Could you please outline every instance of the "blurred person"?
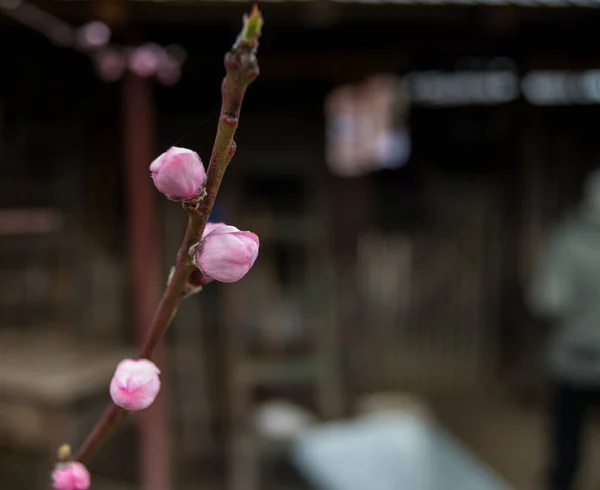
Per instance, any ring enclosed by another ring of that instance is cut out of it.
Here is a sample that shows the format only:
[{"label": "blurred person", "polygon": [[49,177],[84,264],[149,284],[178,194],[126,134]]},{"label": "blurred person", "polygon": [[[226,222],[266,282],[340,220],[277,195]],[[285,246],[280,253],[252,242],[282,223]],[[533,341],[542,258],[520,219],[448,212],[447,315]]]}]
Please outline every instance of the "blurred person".
[{"label": "blurred person", "polygon": [[329,94],[325,102],[325,112],[327,120],[326,156],[329,169],[338,176],[357,177],[385,168],[398,168],[406,163],[411,153],[411,141],[407,127],[407,120],[409,113],[409,102],[405,87],[394,75],[375,75],[361,83],[338,87]]},{"label": "blurred person", "polygon": [[550,459],[547,477],[547,490],[568,490],[572,488],[582,456],[582,442],[588,408],[593,405],[600,404],[600,170],[596,170],[587,177],[584,197],[579,207],[558,226],[551,235],[546,252],[542,257],[532,281],[528,298],[532,312],[551,321],[553,327],[547,354],[547,363],[552,391],[550,423]]}]

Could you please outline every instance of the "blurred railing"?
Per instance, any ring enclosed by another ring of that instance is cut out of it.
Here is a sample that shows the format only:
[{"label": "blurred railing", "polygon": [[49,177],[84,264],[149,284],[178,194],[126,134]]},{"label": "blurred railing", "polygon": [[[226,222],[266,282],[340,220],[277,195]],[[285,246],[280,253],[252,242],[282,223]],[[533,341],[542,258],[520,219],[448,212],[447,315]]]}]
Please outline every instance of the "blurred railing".
[{"label": "blurred railing", "polygon": [[427,391],[467,389],[484,384],[494,366],[497,356],[493,308],[498,280],[497,267],[500,262],[500,250],[494,237],[497,230],[494,194],[482,189],[461,188],[445,194],[456,205],[452,211],[449,204],[440,203],[449,217],[456,211],[452,218],[429,230],[411,236],[407,235],[386,236],[371,234],[363,238],[360,248],[359,269],[363,278],[362,291],[367,307],[368,329],[373,338],[370,377],[374,386],[417,389]]}]

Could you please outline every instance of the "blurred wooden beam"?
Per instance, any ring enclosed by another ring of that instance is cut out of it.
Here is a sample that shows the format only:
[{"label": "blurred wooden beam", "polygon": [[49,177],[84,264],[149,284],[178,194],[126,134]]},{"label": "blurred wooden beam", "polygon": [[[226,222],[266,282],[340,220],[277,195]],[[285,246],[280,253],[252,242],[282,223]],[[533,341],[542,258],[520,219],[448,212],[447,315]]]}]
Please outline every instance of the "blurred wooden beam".
[{"label": "blurred wooden beam", "polygon": [[64,217],[59,210],[51,208],[11,208],[0,210],[0,236],[7,235],[13,235],[46,234],[54,233],[62,230],[64,222]]},{"label": "blurred wooden beam", "polygon": [[[592,16],[600,16],[600,0],[590,0],[588,8],[575,5],[575,0],[559,0],[566,3],[573,2],[571,6],[554,7],[539,5],[528,7],[509,4],[511,0],[504,0],[508,5],[488,5],[474,4],[460,5],[442,2],[438,4],[409,0],[380,2],[305,0],[281,1],[262,1],[261,7],[272,28],[281,25],[291,25],[319,27],[350,22],[373,23],[383,24],[392,22],[404,25],[417,22],[430,23],[446,26],[456,22],[472,25],[473,13],[493,16],[514,16],[519,19],[547,24],[560,23],[562,19],[588,19]],[[207,1],[203,0],[131,0],[126,2],[126,17],[138,23],[196,23],[205,25],[217,22],[225,22],[237,27],[242,14],[248,9],[248,3],[240,0]],[[123,0],[32,0],[39,6],[60,15],[67,20],[84,22],[98,16],[98,5],[104,1],[107,5],[100,10],[111,18],[125,11],[116,7]]]},{"label": "blurred wooden beam", "polygon": [[[127,176],[126,189],[129,211],[129,224],[130,280],[133,324],[136,341],[141,343],[151,322],[155,308],[159,301],[161,280],[160,267],[162,256],[157,225],[159,218],[155,203],[155,192],[149,174],[148,165],[154,158],[154,109],[152,95],[152,80],[128,73],[123,82],[123,99],[125,130],[124,139],[126,172]],[[172,481],[170,471],[171,467],[166,388],[167,375],[165,371],[163,350],[159,349],[154,357],[162,372],[162,384],[161,393],[151,407],[139,414],[140,432],[139,440],[141,488],[145,490],[170,490]]]}]

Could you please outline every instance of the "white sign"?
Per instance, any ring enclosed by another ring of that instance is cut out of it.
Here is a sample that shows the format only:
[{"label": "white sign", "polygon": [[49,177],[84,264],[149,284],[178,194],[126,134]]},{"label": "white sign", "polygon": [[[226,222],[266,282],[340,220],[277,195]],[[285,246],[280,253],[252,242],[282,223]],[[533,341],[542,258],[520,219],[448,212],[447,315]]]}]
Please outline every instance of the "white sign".
[{"label": "white sign", "polygon": [[412,103],[418,105],[447,107],[473,105],[497,105],[507,103],[518,99],[522,96],[532,104],[540,106],[579,105],[591,105],[600,104],[600,70],[592,70],[581,72],[555,71],[531,71],[520,78],[516,71],[500,71],[414,72],[407,75],[405,79]]},{"label": "white sign", "polygon": [[408,74],[406,78],[412,101],[417,104],[424,105],[455,106],[462,105],[494,105],[506,103],[517,99],[520,94],[518,74],[507,71],[491,71],[489,72],[467,72],[449,73],[429,72]]}]

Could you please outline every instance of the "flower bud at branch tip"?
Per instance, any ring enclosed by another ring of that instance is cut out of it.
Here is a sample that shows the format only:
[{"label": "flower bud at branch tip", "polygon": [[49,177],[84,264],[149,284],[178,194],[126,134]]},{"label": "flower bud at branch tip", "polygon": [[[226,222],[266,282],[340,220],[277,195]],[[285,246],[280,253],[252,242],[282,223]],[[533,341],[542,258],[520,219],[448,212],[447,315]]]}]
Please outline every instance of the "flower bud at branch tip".
[{"label": "flower bud at branch tip", "polygon": [[150,166],[151,174],[155,185],[158,190],[172,200],[181,201],[190,200],[201,195],[204,191],[204,187],[206,176],[206,172],[204,166],[197,153],[185,148],[172,147],[153,161]]},{"label": "flower bud at branch tip", "polygon": [[239,37],[234,46],[244,43],[250,45],[251,47],[256,45],[257,41],[261,34],[262,28],[264,22],[260,11],[256,3],[254,4],[250,14],[244,14],[243,19],[243,29]]},{"label": "flower bud at branch tip", "polygon": [[57,452],[57,456],[60,461],[66,461],[70,459],[71,457],[71,446],[68,444],[64,444],[59,447]]},{"label": "flower bud at branch tip", "polygon": [[208,223],[205,228],[202,241],[191,248],[190,252],[194,265],[200,269],[205,276],[224,283],[230,283],[238,281],[244,277],[252,267],[258,255],[259,249],[259,237],[250,231],[241,231],[235,227],[220,223]]},{"label": "flower bud at branch tip", "polygon": [[60,463],[57,465],[52,473],[52,484],[54,489],[59,490],[86,490],[90,487],[91,479],[89,472],[83,464],[75,461],[76,462]]},{"label": "flower bud at branch tip", "polygon": [[161,383],[159,377],[160,371],[156,365],[151,361],[147,359],[140,359],[136,360],[126,359],[119,363],[114,374],[110,384],[110,394],[112,399],[115,404],[127,410],[134,411],[138,411],[148,408],[154,401],[159,392]]}]

